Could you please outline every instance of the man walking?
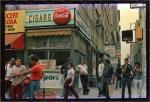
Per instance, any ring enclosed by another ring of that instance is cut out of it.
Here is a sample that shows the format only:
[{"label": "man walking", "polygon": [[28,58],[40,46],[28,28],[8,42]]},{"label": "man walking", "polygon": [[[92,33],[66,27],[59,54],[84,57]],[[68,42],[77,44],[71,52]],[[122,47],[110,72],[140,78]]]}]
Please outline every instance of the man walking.
[{"label": "man walking", "polygon": [[83,95],[88,95],[89,91],[90,91],[88,87],[88,83],[89,85],[88,81],[89,83],[88,79],[89,81],[88,76],[88,71],[87,70],[88,68],[83,59],[82,59],[80,64],[77,66],[76,71],[80,73],[80,76],[83,89]]},{"label": "man walking", "polygon": [[21,83],[17,85],[14,85],[13,83],[14,83],[19,80],[19,77],[16,76],[27,69],[26,68],[23,64],[22,66],[22,60],[19,58],[17,58],[16,61],[16,65],[13,66],[12,71],[12,75],[14,76],[13,79],[12,85],[11,91],[12,95],[12,99],[17,99],[15,98],[20,99],[22,98],[22,93],[23,85]]},{"label": "man walking", "polygon": [[68,98],[68,94],[69,90],[70,90],[78,100],[79,96],[75,90],[74,91],[73,85],[75,77],[74,76],[75,73],[73,68],[73,64],[72,63],[68,63],[67,66],[68,70],[66,80],[65,78],[64,91],[64,99],[67,100]]},{"label": "man walking", "polygon": [[104,60],[102,59],[101,58],[100,63],[98,67],[98,88],[99,92],[98,97],[99,97],[103,94],[102,91],[103,87],[102,89],[102,78],[103,72],[105,65],[104,64]]},{"label": "man walking", "polygon": [[115,71],[115,75],[117,80],[116,81],[116,89],[118,89],[118,82],[119,84],[119,88],[121,88],[121,82],[122,76],[121,78],[122,71],[121,66],[122,65],[118,64],[116,70]]},{"label": "man walking", "polygon": [[142,90],[142,68],[139,62],[136,62],[134,68],[133,67],[134,76],[134,80],[135,84],[134,82],[134,87],[136,91],[135,90],[136,94],[138,94],[138,97],[141,98]]},{"label": "man walking", "polygon": [[40,88],[40,81],[44,74],[42,66],[39,64],[38,59],[36,56],[33,56],[30,58],[32,67],[31,68],[27,70],[22,73],[21,74],[21,75],[29,73],[31,73],[30,80],[30,98],[33,99],[35,98],[34,95]]},{"label": "man walking", "polygon": [[107,59],[105,62],[105,66],[102,77],[103,85],[103,93],[106,97],[107,98],[109,99],[110,98],[109,91],[109,85],[113,84],[114,78],[114,71],[112,65],[110,64],[110,60]]},{"label": "man walking", "polygon": [[129,61],[126,57],[126,59],[124,59],[124,63],[126,64],[122,65],[122,98],[125,98],[125,89],[127,83],[128,90],[129,98],[131,98],[131,84],[133,77],[133,71],[132,67],[129,63]]}]

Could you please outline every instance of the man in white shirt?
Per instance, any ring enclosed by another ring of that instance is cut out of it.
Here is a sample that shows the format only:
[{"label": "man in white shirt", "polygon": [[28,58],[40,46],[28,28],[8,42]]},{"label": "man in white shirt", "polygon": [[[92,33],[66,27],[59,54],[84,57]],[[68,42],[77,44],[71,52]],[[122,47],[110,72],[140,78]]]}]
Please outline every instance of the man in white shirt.
[{"label": "man in white shirt", "polygon": [[9,62],[5,65],[5,92],[6,98],[9,97],[10,97],[10,90],[12,82],[12,79],[8,78],[10,77],[12,73],[12,69],[15,64],[15,58],[11,58]]},{"label": "man in white shirt", "polygon": [[22,60],[19,58],[17,58],[16,61],[16,65],[13,66],[12,71],[12,75],[15,75],[15,77],[13,77],[12,88],[11,92],[12,96],[12,99],[16,99],[17,98],[21,99],[22,97],[22,91],[23,87],[22,84],[21,84],[14,86],[13,83],[15,83],[18,79],[19,81],[20,76],[16,76],[27,69],[26,68],[23,64],[22,66]]},{"label": "man in white shirt", "polygon": [[74,75],[75,73],[73,67],[73,65],[70,61],[67,65],[68,71],[67,72],[67,76],[65,80],[64,89],[64,99],[67,100],[68,98],[68,94],[69,90],[70,90],[78,100],[79,96],[72,86],[73,86],[74,80]]},{"label": "man in white shirt", "polygon": [[103,72],[105,65],[104,64],[104,60],[102,59],[101,58],[100,63],[98,67],[98,87],[99,93],[98,97],[100,97],[102,94],[102,78]]},{"label": "man in white shirt", "polygon": [[76,71],[79,72],[80,76],[83,89],[83,95],[88,95],[89,91],[90,91],[88,87],[88,81],[89,83],[88,79],[89,81],[88,76],[88,70],[87,72],[88,68],[87,66],[84,62],[84,60],[81,60],[81,63],[77,66]]}]

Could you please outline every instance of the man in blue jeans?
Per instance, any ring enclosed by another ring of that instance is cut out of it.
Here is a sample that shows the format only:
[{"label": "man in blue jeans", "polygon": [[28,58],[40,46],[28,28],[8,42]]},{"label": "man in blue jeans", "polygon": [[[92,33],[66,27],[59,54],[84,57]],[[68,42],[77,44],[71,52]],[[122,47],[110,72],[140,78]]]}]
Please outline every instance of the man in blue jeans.
[{"label": "man in blue jeans", "polygon": [[30,86],[29,85],[30,88],[30,97],[31,99],[35,98],[34,95],[40,88],[40,81],[43,76],[43,69],[41,65],[39,64],[38,59],[37,57],[33,56],[29,59],[31,60],[32,67],[28,70],[22,73],[21,74],[21,75],[29,73],[31,73],[30,81],[31,79]]}]

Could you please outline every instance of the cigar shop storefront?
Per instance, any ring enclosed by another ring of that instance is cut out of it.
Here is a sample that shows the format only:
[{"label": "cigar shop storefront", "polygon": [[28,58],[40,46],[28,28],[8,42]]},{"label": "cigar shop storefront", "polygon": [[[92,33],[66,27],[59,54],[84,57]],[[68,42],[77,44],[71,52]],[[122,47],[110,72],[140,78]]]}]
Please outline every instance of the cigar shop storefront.
[{"label": "cigar shop storefront", "polygon": [[14,57],[12,58],[16,58],[18,57],[24,59],[24,34],[25,30],[24,28],[25,14],[25,10],[15,10],[11,11],[5,11],[5,63],[7,63],[10,59],[10,58]]},{"label": "cigar shop storefront", "polygon": [[[90,47],[90,35],[87,30],[88,30],[88,28],[74,8],[70,9],[66,8],[57,8],[59,9],[34,10],[26,11],[26,19],[25,23],[26,35],[25,50],[26,56],[33,55],[39,56],[40,62],[43,66],[45,71],[45,75],[41,81],[41,88],[58,88],[62,89],[63,87],[62,76],[59,69],[66,59],[68,59],[72,60],[73,64],[75,65],[79,64],[80,59],[83,58],[87,60],[90,54],[88,54]],[[77,77],[76,80],[76,88],[81,88],[81,83],[79,77]]]}]

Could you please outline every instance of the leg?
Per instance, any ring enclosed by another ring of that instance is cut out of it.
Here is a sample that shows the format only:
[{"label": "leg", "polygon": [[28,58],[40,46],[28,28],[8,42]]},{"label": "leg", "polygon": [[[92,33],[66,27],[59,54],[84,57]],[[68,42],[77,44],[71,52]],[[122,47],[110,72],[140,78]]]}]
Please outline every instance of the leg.
[{"label": "leg", "polygon": [[86,88],[85,87],[85,83],[84,76],[82,75],[80,76],[83,89],[83,95],[85,95]]},{"label": "leg", "polygon": [[12,99],[16,99],[16,86],[12,85],[11,90],[11,97]]},{"label": "leg", "polygon": [[35,85],[34,87],[34,81],[31,81],[30,84],[29,88],[30,86],[30,99],[33,99],[34,97],[34,89]]},{"label": "leg", "polygon": [[17,87],[16,85],[16,90],[17,98],[20,99],[22,98],[22,85],[18,85]]},{"label": "leg", "polygon": [[70,90],[77,99],[79,96],[72,86],[69,87]]},{"label": "leg", "polygon": [[110,98],[109,91],[109,86],[111,79],[109,78],[107,78],[106,83],[106,98],[110,99],[108,98]]},{"label": "leg", "polygon": [[103,86],[102,84],[103,87],[102,92],[105,97],[106,95],[106,79],[103,79]]},{"label": "leg", "polygon": [[117,76],[116,85],[116,90],[118,87],[118,81],[119,81]]},{"label": "leg", "polygon": [[88,84],[89,86],[88,76],[89,75],[85,75],[85,85],[86,93],[87,95],[89,91]]},{"label": "leg", "polygon": [[124,98],[125,92],[126,82],[126,78],[122,78],[122,98]]},{"label": "leg", "polygon": [[127,79],[127,84],[128,90],[129,98],[131,98],[131,90],[132,80],[131,79]]},{"label": "leg", "polygon": [[67,100],[68,98],[68,89],[69,83],[67,79],[64,85],[64,99]]}]

